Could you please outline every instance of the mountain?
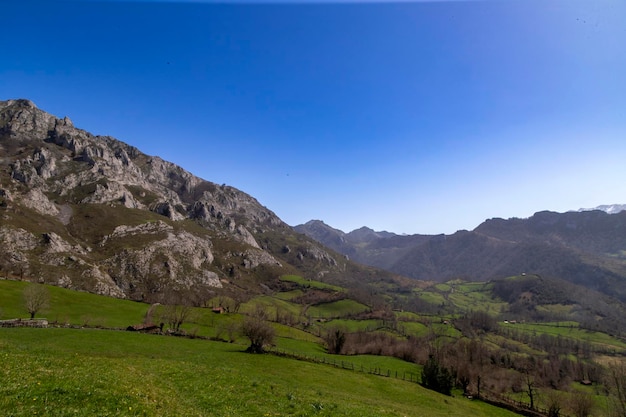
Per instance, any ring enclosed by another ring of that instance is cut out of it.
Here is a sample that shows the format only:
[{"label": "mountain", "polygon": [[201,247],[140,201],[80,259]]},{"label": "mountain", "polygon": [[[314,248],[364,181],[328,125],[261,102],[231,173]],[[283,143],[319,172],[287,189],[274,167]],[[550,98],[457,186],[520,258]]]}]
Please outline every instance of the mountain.
[{"label": "mountain", "polygon": [[351,242],[348,241],[345,233],[340,230],[331,227],[319,220],[311,220],[305,224],[296,226],[293,229],[299,233],[304,234],[312,238],[326,246],[338,252],[350,257],[356,254],[356,250]]},{"label": "mountain", "polygon": [[600,210],[605,212],[609,214],[615,214],[626,210],[626,204],[612,204],[608,205],[601,205],[594,208],[582,208],[577,211],[581,212],[584,211],[589,211]]},{"label": "mountain", "polygon": [[378,231],[365,227],[346,233],[330,226],[319,220],[312,220],[304,224],[295,226],[294,229],[298,232],[308,236],[357,262],[367,265],[375,265],[380,268],[389,269],[400,259],[408,253],[413,247],[430,239],[429,235],[399,235],[384,231]]},{"label": "mountain", "polygon": [[361,228],[354,230],[346,235],[347,239],[351,242],[355,244],[363,243],[367,243],[381,238],[388,238],[396,236],[395,234],[389,232],[383,231],[379,231],[377,232],[372,229],[365,227],[361,227]]},{"label": "mountain", "polygon": [[281,274],[297,274],[307,277],[357,285],[380,279],[392,279],[392,274],[357,265],[313,240],[295,231],[250,195],[226,185],[218,185],[195,176],[180,167],[155,156],[148,156],[132,146],[108,136],[95,136],[74,126],[69,118],[58,118],[39,109],[29,100],[0,101],[0,276],[30,279],[70,288],[136,300],[161,301],[175,294],[201,299],[215,293],[259,293],[270,290]]},{"label": "mountain", "polygon": [[[338,251],[351,255],[352,259],[416,279],[425,280],[445,281],[457,278],[476,281],[489,280],[524,273],[543,275],[558,278],[626,300],[626,211],[610,214],[600,210],[560,213],[546,211],[537,213],[528,219],[490,219],[480,225],[472,231],[460,231],[450,235],[422,235],[382,237],[344,247],[334,247]],[[305,227],[296,229],[307,232]],[[346,245],[351,242],[345,238]]]}]

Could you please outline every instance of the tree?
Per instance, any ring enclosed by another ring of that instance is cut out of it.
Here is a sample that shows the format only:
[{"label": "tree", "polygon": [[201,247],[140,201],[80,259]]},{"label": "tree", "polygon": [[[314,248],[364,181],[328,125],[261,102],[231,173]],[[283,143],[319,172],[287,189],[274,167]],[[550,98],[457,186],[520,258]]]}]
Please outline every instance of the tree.
[{"label": "tree", "polygon": [[186,322],[193,321],[195,317],[194,310],[190,301],[191,290],[183,290],[181,291],[173,291],[163,294],[163,299],[162,306],[159,310],[159,319],[162,323],[166,323],[172,331],[177,332],[181,331],[181,326]]},{"label": "tree", "polygon": [[340,354],[345,343],[346,337],[345,332],[339,328],[329,329],[324,338],[327,346],[328,353],[335,354]]},{"label": "tree", "polygon": [[469,394],[469,388],[471,381],[471,373],[467,364],[464,364],[456,368],[457,384],[463,391],[464,396]]},{"label": "tree", "polygon": [[594,406],[594,400],[591,394],[581,392],[571,397],[571,405],[574,417],[589,417]]},{"label": "tree", "polygon": [[441,365],[435,357],[431,355],[424,366],[422,373],[422,385],[427,388],[441,393],[447,395],[451,395],[451,391],[454,379],[453,376],[448,369]]},{"label": "tree", "polygon": [[547,397],[546,401],[547,411],[548,417],[560,417],[561,409],[562,402],[563,402],[561,393],[557,391],[550,391]]},{"label": "tree", "polygon": [[42,284],[30,284],[26,286],[23,292],[24,302],[25,307],[30,316],[30,319],[33,319],[38,312],[43,309],[47,308],[49,304],[50,297],[48,289]]},{"label": "tree", "polygon": [[259,309],[257,309],[254,315],[245,317],[241,328],[242,334],[250,340],[250,345],[245,351],[249,353],[264,353],[265,351],[264,347],[267,345],[272,343],[274,338],[274,329],[265,319],[265,312]]},{"label": "tree", "polygon": [[524,384],[526,393],[529,398],[529,408],[534,411],[535,408],[535,401],[538,391],[535,380],[529,373],[525,373],[524,378]]},{"label": "tree", "polygon": [[609,374],[608,385],[612,395],[615,409],[614,414],[620,417],[626,417],[626,365],[619,363],[613,363],[609,368]]},{"label": "tree", "polygon": [[190,320],[194,309],[190,306],[180,304],[182,305],[168,305],[164,306],[162,312],[161,316],[161,320],[169,325],[170,329],[176,332],[180,331],[182,324]]}]

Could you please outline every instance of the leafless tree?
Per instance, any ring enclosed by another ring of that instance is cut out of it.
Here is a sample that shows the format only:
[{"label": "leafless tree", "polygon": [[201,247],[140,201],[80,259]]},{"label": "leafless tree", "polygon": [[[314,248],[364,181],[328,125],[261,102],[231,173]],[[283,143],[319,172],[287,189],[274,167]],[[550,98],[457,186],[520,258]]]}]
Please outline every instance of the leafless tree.
[{"label": "leafless tree", "polygon": [[548,417],[560,417],[561,413],[562,404],[563,402],[562,393],[558,391],[551,390],[548,394],[546,400],[546,404],[548,413]]},{"label": "leafless tree", "polygon": [[535,408],[535,402],[537,395],[538,391],[536,382],[534,377],[529,373],[525,373],[523,382],[525,391],[529,398],[529,408],[533,411]]},{"label": "leafless tree", "polygon": [[32,320],[39,311],[48,307],[50,300],[50,295],[48,289],[44,285],[40,284],[30,284],[26,286],[23,292],[24,304],[26,309],[29,314]]},{"label": "leafless tree", "polygon": [[250,345],[246,351],[250,353],[265,353],[265,346],[272,343],[275,335],[274,329],[266,319],[266,314],[261,308],[257,308],[253,314],[245,318],[242,324],[241,330],[242,334],[250,340]]},{"label": "leafless tree", "polygon": [[167,323],[170,329],[176,332],[180,331],[182,324],[186,322],[191,320],[193,309],[191,306],[178,304],[180,305],[167,305],[163,307],[161,314],[161,320],[165,323]]},{"label": "leafless tree", "polygon": [[608,384],[613,400],[614,414],[618,417],[626,417],[626,365],[622,363],[614,363],[609,367]]},{"label": "leafless tree", "polygon": [[571,397],[571,404],[573,415],[576,417],[588,417],[590,416],[594,406],[594,400],[591,394],[585,393],[575,393],[577,394]]}]

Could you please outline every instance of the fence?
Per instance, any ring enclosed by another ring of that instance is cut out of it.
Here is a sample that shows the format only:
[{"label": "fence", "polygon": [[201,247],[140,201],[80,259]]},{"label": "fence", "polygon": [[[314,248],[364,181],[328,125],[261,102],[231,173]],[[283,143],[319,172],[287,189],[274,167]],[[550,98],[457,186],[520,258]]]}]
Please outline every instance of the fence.
[{"label": "fence", "polygon": [[48,327],[48,323],[47,319],[13,319],[9,320],[0,320],[0,327],[31,327],[44,328]]},{"label": "fence", "polygon": [[[421,383],[421,378],[418,372],[409,372],[386,369],[378,367],[371,367],[341,359],[316,356],[274,347],[268,352],[275,355],[299,360],[328,365],[348,370],[397,379],[410,382]],[[529,417],[544,417],[549,415],[548,410],[537,406],[534,410],[529,409],[527,404],[502,396],[496,393],[483,390],[480,400],[491,405],[511,411],[517,414]],[[562,410],[559,415],[562,417],[568,417]]]},{"label": "fence", "polygon": [[399,372],[396,370],[386,369],[379,367],[366,366],[362,364],[356,364],[352,362],[336,358],[320,357],[287,350],[284,349],[272,348],[269,353],[279,356],[291,358],[298,360],[306,361],[316,363],[325,364],[339,368],[364,373],[392,378],[417,383],[421,382],[421,380],[418,372],[411,372],[403,371]]}]

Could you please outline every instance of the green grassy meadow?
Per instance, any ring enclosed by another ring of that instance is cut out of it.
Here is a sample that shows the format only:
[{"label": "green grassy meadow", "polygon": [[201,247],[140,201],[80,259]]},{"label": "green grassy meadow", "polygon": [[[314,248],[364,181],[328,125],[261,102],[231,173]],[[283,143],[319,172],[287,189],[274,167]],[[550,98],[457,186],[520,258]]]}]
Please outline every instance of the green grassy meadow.
[{"label": "green grassy meadow", "polygon": [[341,300],[310,307],[307,311],[308,314],[313,317],[327,318],[332,317],[340,317],[350,315],[354,315],[369,310],[369,307],[353,300],[347,299]]},{"label": "green grassy meadow", "polygon": [[[452,282],[421,289],[415,294],[423,300],[430,299],[437,308],[445,304],[445,309],[437,313],[420,313],[387,309],[383,313],[351,298],[343,298],[346,291],[339,287],[294,276],[283,277],[284,290],[255,297],[240,305],[237,313],[215,314],[208,308],[192,308],[181,329],[190,337],[145,334],[123,331],[127,326],[142,323],[151,305],[48,286],[51,302],[35,316],[49,319],[48,329],[0,328],[0,415],[15,416],[345,416],[512,416],[517,414],[481,402],[466,399],[458,391],[451,397],[428,390],[416,383],[423,366],[396,357],[367,354],[329,354],[325,347],[324,337],[338,328],[347,333],[366,333],[400,341],[412,338],[435,338],[432,345],[439,349],[468,339],[456,324],[462,320],[463,312],[481,310],[493,317],[500,311],[501,301],[489,295],[489,284]],[[626,353],[625,341],[604,333],[582,329],[576,321],[506,323],[501,320],[497,324],[498,331],[481,334],[482,347],[492,352],[500,352],[505,346],[514,360],[530,356],[547,361],[547,353],[527,341],[541,335],[584,342],[607,364]],[[249,341],[238,331],[246,314],[256,315],[260,308],[267,316],[276,334],[269,354],[255,355],[245,353]],[[27,318],[23,297],[27,282],[0,280],[0,319]],[[524,403],[524,392],[508,389],[503,395]],[[153,322],[158,324],[166,307],[155,308]],[[206,304],[212,306],[235,300],[217,297]],[[513,378],[514,371],[499,370],[504,379]],[[575,388],[569,388],[563,398],[575,397]],[[555,304],[547,307],[559,312],[566,308]]]},{"label": "green grassy meadow", "polygon": [[[92,326],[123,329],[130,324],[141,323],[149,305],[53,287],[48,287],[50,294],[50,306],[36,316],[48,318],[52,326],[46,329],[20,328],[0,328],[0,409],[5,416],[364,416],[512,416],[516,414],[477,401],[442,395],[426,389],[415,383],[421,367],[395,358],[370,355],[339,356],[327,354],[319,339],[311,333],[277,323],[273,324],[277,334],[274,351],[290,353],[285,356],[272,354],[254,355],[245,353],[246,340],[237,334],[233,343],[103,329]],[[23,282],[0,280],[0,319],[26,317],[21,293],[27,284]],[[186,325],[187,329],[212,337],[219,333],[218,328],[241,321],[239,314],[216,315],[209,310],[197,308],[192,322]],[[256,301],[268,306],[282,305],[286,300],[262,298]],[[352,312],[355,303],[343,303],[342,309]],[[336,312],[336,306],[326,312]]]},{"label": "green grassy meadow", "polygon": [[[141,323],[149,306],[143,303],[106,297],[84,292],[73,291],[53,286],[46,286],[50,294],[49,306],[38,313],[36,317],[45,317],[51,322],[62,324],[97,326],[119,328],[125,328],[132,324]],[[23,290],[29,283],[20,281],[0,280],[0,319],[24,318],[28,316],[23,304]]]},{"label": "green grassy meadow", "polygon": [[339,292],[343,291],[343,288],[338,286],[313,280],[309,280],[299,276],[295,275],[285,275],[280,277],[281,281],[290,282],[297,284],[301,287],[305,288],[326,289]]},{"label": "green grassy meadow", "polygon": [[0,353],[3,365],[0,371],[0,409],[8,416],[165,416],[445,416],[510,416],[514,414],[477,401],[444,396],[425,389],[415,383],[271,355],[253,355],[244,353],[241,345],[203,340],[150,335],[119,331],[57,328],[43,329],[14,328],[0,330]]}]

